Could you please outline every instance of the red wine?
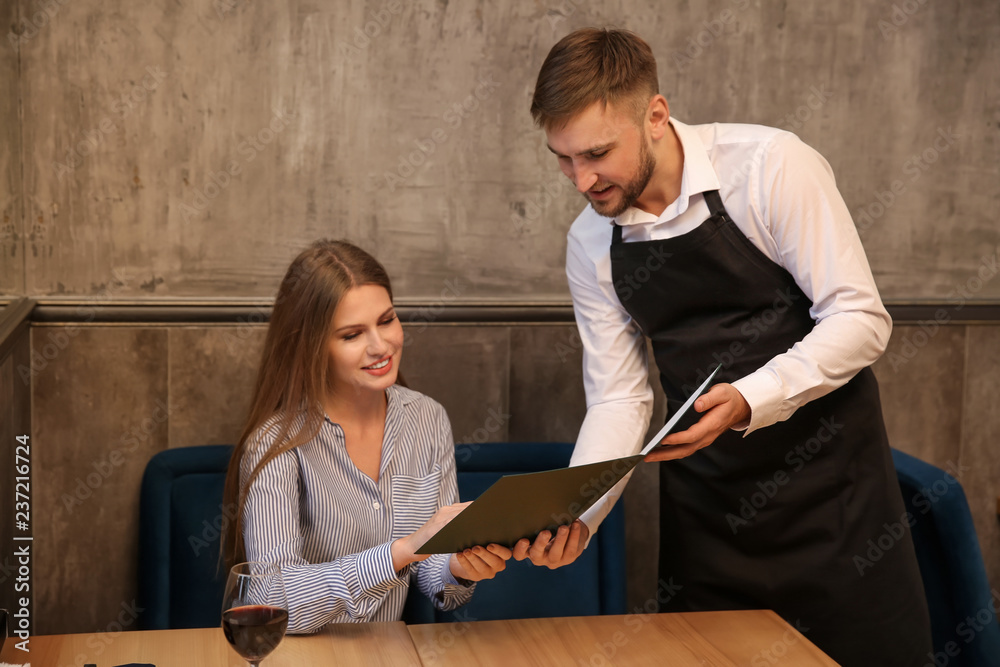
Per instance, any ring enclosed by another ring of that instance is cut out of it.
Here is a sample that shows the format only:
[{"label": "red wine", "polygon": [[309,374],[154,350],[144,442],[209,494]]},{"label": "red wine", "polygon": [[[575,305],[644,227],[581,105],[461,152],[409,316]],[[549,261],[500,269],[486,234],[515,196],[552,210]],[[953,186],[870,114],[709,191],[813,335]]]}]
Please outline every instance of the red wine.
[{"label": "red wine", "polygon": [[240,656],[248,661],[255,662],[261,660],[272,652],[284,636],[288,622],[288,611],[276,607],[259,605],[251,605],[238,607],[224,611],[222,615],[222,627],[226,638]]}]

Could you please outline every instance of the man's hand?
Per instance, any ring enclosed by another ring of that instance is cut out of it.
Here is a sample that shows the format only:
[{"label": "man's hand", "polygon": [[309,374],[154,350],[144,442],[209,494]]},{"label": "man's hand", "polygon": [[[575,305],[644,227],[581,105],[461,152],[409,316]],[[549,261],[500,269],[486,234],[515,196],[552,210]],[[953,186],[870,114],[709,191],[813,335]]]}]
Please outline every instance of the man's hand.
[{"label": "man's hand", "polygon": [[554,537],[549,530],[541,532],[532,544],[527,538],[520,539],[516,544],[513,551],[513,557],[519,561],[529,558],[534,565],[554,569],[573,563],[585,549],[589,535],[589,528],[581,520],[576,520],[570,526],[564,525],[558,528]]},{"label": "man's hand", "polygon": [[644,458],[646,462],[653,462],[683,458],[710,444],[725,431],[748,420],[751,415],[750,406],[737,389],[730,384],[716,384],[707,392],[695,401],[694,408],[699,413],[705,413],[699,420],[687,430],[667,436],[661,444],[666,446],[656,448]]}]

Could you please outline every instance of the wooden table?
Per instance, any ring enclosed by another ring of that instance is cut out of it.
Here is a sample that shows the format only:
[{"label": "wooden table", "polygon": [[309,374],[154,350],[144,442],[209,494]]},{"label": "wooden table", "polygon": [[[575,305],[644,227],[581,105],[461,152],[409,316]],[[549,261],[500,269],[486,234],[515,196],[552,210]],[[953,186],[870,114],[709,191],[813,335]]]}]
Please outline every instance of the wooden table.
[{"label": "wooden table", "polygon": [[[147,663],[162,667],[247,667],[248,663],[239,657],[225,639],[221,628],[214,628],[39,636],[30,638],[30,655],[14,648],[15,638],[9,638],[0,657],[0,661],[19,665],[30,661],[32,667],[80,667],[88,663],[109,667],[130,663]],[[261,663],[261,667],[302,667],[316,665],[384,665],[388,667],[418,665],[420,661],[404,624],[400,622],[329,625],[316,635],[286,636],[272,654]]]},{"label": "wooden table", "polygon": [[771,610],[709,612],[514,620],[407,626],[424,666],[538,666],[563,665],[599,667],[603,665],[654,666],[756,665],[808,667],[838,665]]},{"label": "wooden table", "polygon": [[[723,612],[561,618],[418,625],[407,626],[400,622],[332,625],[315,635],[286,637],[272,655],[264,660],[261,667],[295,667],[315,665],[459,666],[528,666],[677,665],[827,667],[837,665],[775,614],[768,611],[733,611]],[[35,667],[81,667],[87,663],[108,667],[134,662],[154,664],[158,667],[247,667],[225,641],[221,628],[39,636],[30,639],[30,655],[14,648],[15,638],[8,639],[0,660],[15,664],[30,662]]]}]

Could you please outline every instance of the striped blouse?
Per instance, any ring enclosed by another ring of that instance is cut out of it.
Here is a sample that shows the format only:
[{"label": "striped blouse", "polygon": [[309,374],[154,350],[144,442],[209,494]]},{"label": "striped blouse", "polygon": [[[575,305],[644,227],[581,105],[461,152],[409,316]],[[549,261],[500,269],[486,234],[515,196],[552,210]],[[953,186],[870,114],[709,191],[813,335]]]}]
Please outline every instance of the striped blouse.
[{"label": "striped blouse", "polygon": [[[415,532],[438,508],[458,501],[453,439],[447,415],[440,404],[417,392],[395,385],[387,388],[387,413],[378,482],[358,470],[347,453],[343,429],[326,418],[316,439],[276,457],[263,468],[248,492],[244,514],[244,540],[248,560],[280,563],[290,612],[289,633],[308,633],[334,622],[399,621],[412,579],[440,610],[451,610],[470,600],[474,587],[459,584],[449,570],[449,554],[434,555],[395,572],[389,548],[393,540]],[[253,438],[240,465],[243,484],[275,438],[264,425]]]}]

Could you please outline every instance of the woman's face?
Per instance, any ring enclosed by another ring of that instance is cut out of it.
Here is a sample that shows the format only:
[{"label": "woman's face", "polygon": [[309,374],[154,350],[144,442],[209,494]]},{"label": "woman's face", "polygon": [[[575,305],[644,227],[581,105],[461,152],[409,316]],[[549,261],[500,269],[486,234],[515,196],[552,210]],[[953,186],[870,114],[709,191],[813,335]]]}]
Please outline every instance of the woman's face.
[{"label": "woman's face", "polygon": [[363,285],[351,289],[342,297],[334,313],[333,332],[328,344],[332,388],[335,394],[348,395],[366,391],[383,391],[396,381],[403,344],[403,332],[385,287],[374,285]]}]

